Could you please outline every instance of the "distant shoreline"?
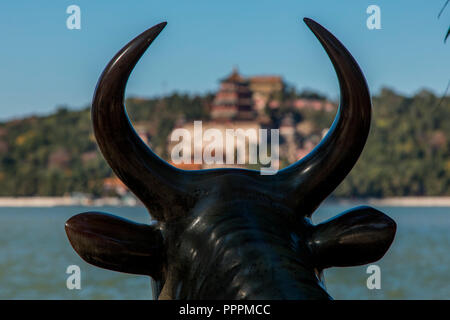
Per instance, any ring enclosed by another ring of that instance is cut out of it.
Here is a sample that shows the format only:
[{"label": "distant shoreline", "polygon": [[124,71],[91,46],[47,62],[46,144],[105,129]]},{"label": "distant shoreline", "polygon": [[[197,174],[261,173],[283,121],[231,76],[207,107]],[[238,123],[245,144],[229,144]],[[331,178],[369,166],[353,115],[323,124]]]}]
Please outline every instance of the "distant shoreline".
[{"label": "distant shoreline", "polygon": [[[88,207],[115,206],[128,206],[130,207],[143,205],[139,201],[131,197],[124,199],[113,197],[98,198],[96,199],[72,197],[0,197],[0,207],[45,207],[68,206],[84,206]],[[330,199],[327,203],[348,204],[353,204],[358,203],[379,206],[418,207],[450,207],[450,197],[394,197],[379,199],[374,198],[362,199]]]},{"label": "distant shoreline", "polygon": [[91,206],[95,207],[108,206],[139,206],[140,202],[134,198],[128,197],[126,199],[122,199],[115,197],[109,197],[92,199],[83,197],[0,197],[0,207],[45,207],[68,206],[84,206],[88,207]]},{"label": "distant shoreline", "polygon": [[391,197],[389,198],[384,198],[350,199],[335,199],[334,201],[341,204],[350,203],[364,203],[369,205],[380,206],[410,207],[450,207],[450,197]]}]

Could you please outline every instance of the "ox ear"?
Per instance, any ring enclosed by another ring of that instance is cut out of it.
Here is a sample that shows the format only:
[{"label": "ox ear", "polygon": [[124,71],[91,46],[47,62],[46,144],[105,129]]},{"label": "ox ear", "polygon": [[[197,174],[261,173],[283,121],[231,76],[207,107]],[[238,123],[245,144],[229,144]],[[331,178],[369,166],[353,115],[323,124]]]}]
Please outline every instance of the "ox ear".
[{"label": "ox ear", "polygon": [[109,214],[96,212],[88,212],[74,216],[67,221],[65,225],[65,229],[70,242],[72,246],[82,259],[89,263],[99,267],[116,271],[135,274],[149,275],[155,279],[160,279],[163,253],[163,240],[160,231],[155,228],[155,226],[140,224],[118,217]]},{"label": "ox ear", "polygon": [[334,266],[339,267],[363,265],[369,263],[374,262],[382,258],[390,246],[394,238],[396,230],[396,225],[394,221],[382,212],[370,207],[364,206],[352,209],[316,226],[308,242],[308,244],[312,252],[317,267],[322,269]]}]

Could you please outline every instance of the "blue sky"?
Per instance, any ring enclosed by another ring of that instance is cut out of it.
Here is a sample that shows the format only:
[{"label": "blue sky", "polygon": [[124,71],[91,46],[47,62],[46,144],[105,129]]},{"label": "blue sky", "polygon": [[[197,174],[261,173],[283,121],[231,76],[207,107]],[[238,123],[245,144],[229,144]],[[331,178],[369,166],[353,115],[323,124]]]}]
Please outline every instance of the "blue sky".
[{"label": "blue sky", "polygon": [[[127,90],[127,95],[150,96],[177,91],[199,93],[215,90],[218,86],[218,79],[228,74],[236,64],[244,75],[267,74],[281,74],[287,82],[301,89],[305,87],[315,89],[333,98],[338,97],[338,84],[331,64],[317,41],[301,19],[306,16],[314,19],[334,33],[352,53],[360,65],[374,95],[383,86],[388,86],[402,93],[411,94],[424,87],[431,89],[438,94],[443,93],[450,78],[450,42],[442,43],[450,21],[450,8],[446,9],[439,20],[437,16],[445,1],[406,0],[342,1],[235,0],[221,1],[204,0],[124,1],[46,1],[5,1],[0,6],[0,38],[2,42],[0,53],[0,119],[8,119],[30,114],[43,114],[53,111],[59,105],[67,105],[75,109],[89,104],[99,75],[107,63],[120,48],[139,33],[161,21],[168,21],[167,26],[137,66],[131,77]],[[366,8],[373,3],[381,8],[381,30],[369,30],[366,26]],[[66,8],[73,3],[81,8],[81,30],[66,29]]]}]

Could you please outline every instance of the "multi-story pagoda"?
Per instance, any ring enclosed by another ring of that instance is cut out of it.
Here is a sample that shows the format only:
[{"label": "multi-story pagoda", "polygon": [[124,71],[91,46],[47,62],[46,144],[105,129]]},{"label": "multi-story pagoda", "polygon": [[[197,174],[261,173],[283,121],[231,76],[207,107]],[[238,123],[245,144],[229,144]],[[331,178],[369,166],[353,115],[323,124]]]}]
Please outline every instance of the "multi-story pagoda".
[{"label": "multi-story pagoda", "polygon": [[223,120],[250,120],[254,118],[252,95],[249,85],[249,81],[240,75],[237,69],[235,67],[231,74],[221,81],[220,89],[216,95],[211,110],[211,117],[216,120],[222,119]]}]

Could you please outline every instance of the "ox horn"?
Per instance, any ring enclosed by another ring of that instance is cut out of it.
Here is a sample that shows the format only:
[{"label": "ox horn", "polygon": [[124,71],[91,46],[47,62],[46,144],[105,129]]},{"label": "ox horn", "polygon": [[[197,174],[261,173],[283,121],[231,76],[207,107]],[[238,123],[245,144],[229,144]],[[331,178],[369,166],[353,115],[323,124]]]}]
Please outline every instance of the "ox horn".
[{"label": "ox horn", "polygon": [[131,41],[117,53],[104,70],[98,82],[95,92],[92,105],[92,119],[95,136],[102,154],[115,173],[146,206],[153,217],[161,221],[165,221],[171,217],[184,215],[186,209],[192,205],[193,200],[187,189],[186,175],[180,170],[170,165],[155,154],[150,149],[139,137],[133,128],[126,113],[124,105],[124,93],[127,81],[134,67],[145,51],[166,25],[166,21],[147,30]]},{"label": "ox horn", "polygon": [[[251,170],[227,169],[191,171],[186,171],[175,168],[154,154],[138,136],[130,123],[123,104],[125,87],[130,74],[139,59],[148,47],[165,26],[165,21],[147,30],[127,44],[110,62],[100,77],[94,96],[92,110],[92,118],[95,136],[103,155],[115,173],[147,207],[154,218],[163,221],[175,216],[184,216],[188,208],[192,207],[196,200],[192,194],[196,194],[193,185],[205,178],[232,172],[240,172],[256,178],[258,172]],[[279,172],[274,177],[266,176],[272,186],[278,186],[287,191],[286,198],[291,207],[302,211],[303,215],[310,216],[317,207],[339,184],[349,172],[356,162],[363,149],[370,129],[371,107],[370,94],[362,72],[354,59],[344,46],[329,32],[313,20],[305,18],[305,22],[322,44],[333,64],[339,80],[341,101],[335,120],[327,135],[315,149],[304,158]]]},{"label": "ox horn", "polygon": [[332,34],[319,24],[308,18],[303,19],[318,39],[327,53],[336,71],[340,87],[340,105],[332,126],[324,139],[307,156],[279,172],[277,177],[281,183],[287,183],[288,190],[287,199],[291,206],[306,216],[310,216],[323,200],[335,189],[351,170],[362,152],[369,133],[371,117],[371,103],[370,94],[363,74],[355,60],[345,47]]}]

